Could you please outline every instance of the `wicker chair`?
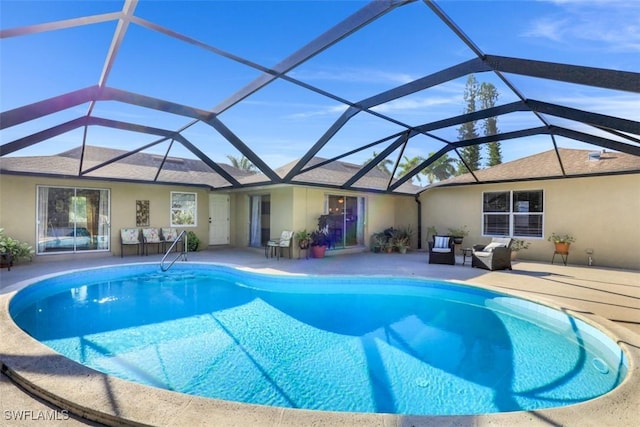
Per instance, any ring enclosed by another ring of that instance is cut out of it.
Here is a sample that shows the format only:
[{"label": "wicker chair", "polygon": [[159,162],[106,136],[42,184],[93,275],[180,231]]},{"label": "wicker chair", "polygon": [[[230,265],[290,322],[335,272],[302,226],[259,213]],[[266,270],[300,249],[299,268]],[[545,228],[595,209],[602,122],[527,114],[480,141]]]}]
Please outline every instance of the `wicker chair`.
[{"label": "wicker chair", "polygon": [[429,264],[446,264],[455,265],[455,244],[453,238],[450,236],[437,236],[433,235],[433,241],[428,241],[429,257]]},{"label": "wicker chair", "polygon": [[500,270],[507,269],[512,270],[511,259],[511,245],[513,240],[507,237],[505,238],[492,238],[492,242],[487,245],[474,245],[472,252],[472,267],[477,267],[489,270]]}]

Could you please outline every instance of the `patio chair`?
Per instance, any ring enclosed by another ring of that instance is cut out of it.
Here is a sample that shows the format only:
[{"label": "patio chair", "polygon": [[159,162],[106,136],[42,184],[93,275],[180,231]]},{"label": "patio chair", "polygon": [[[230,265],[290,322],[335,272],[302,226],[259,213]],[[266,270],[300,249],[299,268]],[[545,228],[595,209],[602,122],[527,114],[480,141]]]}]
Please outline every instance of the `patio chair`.
[{"label": "patio chair", "polygon": [[437,236],[433,235],[433,241],[428,241],[429,259],[429,264],[446,264],[455,265],[455,244],[451,236]]},{"label": "patio chair", "polygon": [[158,228],[152,227],[142,228],[143,244],[143,251],[147,256],[148,254],[149,245],[157,245],[157,250],[160,254],[161,245],[164,244],[160,237],[160,233]]},{"label": "patio chair", "polygon": [[265,255],[267,258],[271,256],[275,253],[278,260],[282,254],[282,249],[288,249],[290,258],[292,258],[292,253],[293,231],[283,230],[279,239],[273,239],[268,241],[265,247]]},{"label": "patio chair", "polygon": [[[164,227],[160,229],[161,234],[162,248],[162,252],[166,252],[167,249],[175,242],[178,237],[178,233],[176,228]],[[178,242],[174,247],[176,251],[180,250],[178,248],[181,243],[184,244],[184,242]]]},{"label": "patio chair", "polygon": [[125,256],[124,255],[124,248],[128,246],[135,246],[136,248],[137,255],[140,255],[141,242],[140,237],[140,230],[137,228],[122,228],[120,233],[121,241],[121,257]]},{"label": "patio chair", "polygon": [[494,270],[502,270],[507,269],[512,270],[511,259],[512,248],[511,250],[512,239],[507,237],[505,238],[492,238],[491,242],[487,245],[474,245],[472,251],[472,267],[477,267],[493,271]]}]

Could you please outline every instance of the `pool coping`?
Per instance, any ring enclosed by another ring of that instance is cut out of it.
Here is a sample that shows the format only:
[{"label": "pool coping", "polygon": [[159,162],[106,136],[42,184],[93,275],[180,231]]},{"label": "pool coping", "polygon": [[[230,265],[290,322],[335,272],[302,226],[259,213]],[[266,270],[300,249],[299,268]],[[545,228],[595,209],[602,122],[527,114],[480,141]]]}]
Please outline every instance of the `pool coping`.
[{"label": "pool coping", "polygon": [[[108,425],[157,425],[170,426],[211,424],[222,426],[254,425],[291,426],[316,425],[360,425],[365,426],[420,425],[424,426],[497,424],[504,425],[560,424],[569,426],[579,420],[581,425],[634,425],[637,421],[637,414],[633,409],[640,401],[640,348],[630,343],[638,342],[637,334],[602,317],[584,312],[574,307],[560,307],[542,298],[534,298],[524,292],[509,292],[486,285],[473,283],[476,287],[488,289],[538,302],[563,311],[597,328],[619,345],[626,354],[628,362],[628,374],[621,384],[609,393],[589,401],[559,408],[491,414],[460,416],[414,416],[390,414],[336,412],[284,408],[234,402],[188,395],[138,384],[101,373],[64,357],[26,334],[13,321],[8,310],[10,298],[19,290],[35,282],[62,274],[57,273],[23,281],[12,287],[12,291],[0,296],[0,323],[3,333],[0,342],[0,370],[29,392],[59,407],[86,419]],[[210,263],[250,271],[255,269],[222,263]],[[455,283],[471,284],[467,282],[448,280]],[[277,275],[287,274],[276,270]],[[85,270],[75,269],[65,273]],[[260,274],[269,274],[261,269]]]}]

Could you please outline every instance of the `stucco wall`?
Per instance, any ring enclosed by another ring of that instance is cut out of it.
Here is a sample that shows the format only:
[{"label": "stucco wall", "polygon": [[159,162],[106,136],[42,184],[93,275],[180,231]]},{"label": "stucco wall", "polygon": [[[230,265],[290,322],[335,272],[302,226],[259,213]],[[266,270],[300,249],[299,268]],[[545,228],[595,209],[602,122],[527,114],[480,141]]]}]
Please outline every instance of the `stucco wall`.
[{"label": "stucco wall", "polygon": [[[417,204],[413,196],[396,196],[300,186],[275,186],[270,188],[248,191],[236,191],[231,200],[235,207],[236,221],[241,220],[242,224],[232,225],[236,235],[235,246],[246,246],[248,240],[249,224],[249,195],[254,194],[269,194],[271,198],[271,237],[277,237],[282,229],[291,229],[295,231],[306,229],[310,232],[316,229],[318,217],[324,213],[325,196],[329,194],[351,196],[362,196],[366,198],[365,239],[365,245],[369,245],[369,238],[372,233],[380,231],[392,226],[397,227],[411,226],[417,236]],[[414,236],[413,247],[417,247],[417,241]],[[294,256],[298,256],[297,249],[294,249]]]},{"label": "stucco wall", "polygon": [[[177,228],[194,231],[205,247],[208,243],[208,191],[194,187],[134,184],[100,181],[92,181],[73,179],[57,179],[8,175],[1,175],[0,210],[0,227],[4,227],[6,235],[27,242],[35,248],[36,244],[36,227],[37,213],[36,209],[37,185],[109,189],[111,197],[111,253],[120,256],[120,229],[126,227],[135,227],[136,215],[136,200],[150,200],[150,227],[167,227],[170,223],[170,191],[197,192],[198,215],[196,227]],[[51,253],[43,256],[57,256]]]},{"label": "stucco wall", "polygon": [[442,233],[446,233],[448,227],[467,226],[471,234],[463,241],[463,246],[490,242],[490,237],[481,236],[482,212],[482,195],[483,191],[544,190],[544,239],[524,239],[531,243],[530,248],[519,252],[518,258],[546,262],[550,262],[553,255],[553,245],[545,239],[553,232],[569,233],[576,237],[576,242],[571,245],[568,264],[588,265],[587,249],[592,249],[594,265],[622,268],[640,269],[640,221],[637,215],[640,210],[640,174],[536,181],[514,183],[438,188],[421,193],[423,233],[425,240],[427,226],[434,226]]}]

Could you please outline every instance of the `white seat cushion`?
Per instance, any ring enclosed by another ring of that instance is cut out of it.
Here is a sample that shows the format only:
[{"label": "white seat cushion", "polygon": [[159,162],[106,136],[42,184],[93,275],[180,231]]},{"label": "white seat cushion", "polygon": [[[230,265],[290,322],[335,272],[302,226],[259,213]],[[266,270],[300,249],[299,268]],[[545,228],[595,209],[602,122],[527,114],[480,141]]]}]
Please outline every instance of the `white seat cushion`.
[{"label": "white seat cushion", "polygon": [[434,248],[433,247],[432,252],[441,253],[450,253],[451,251],[451,249],[449,248]]}]

